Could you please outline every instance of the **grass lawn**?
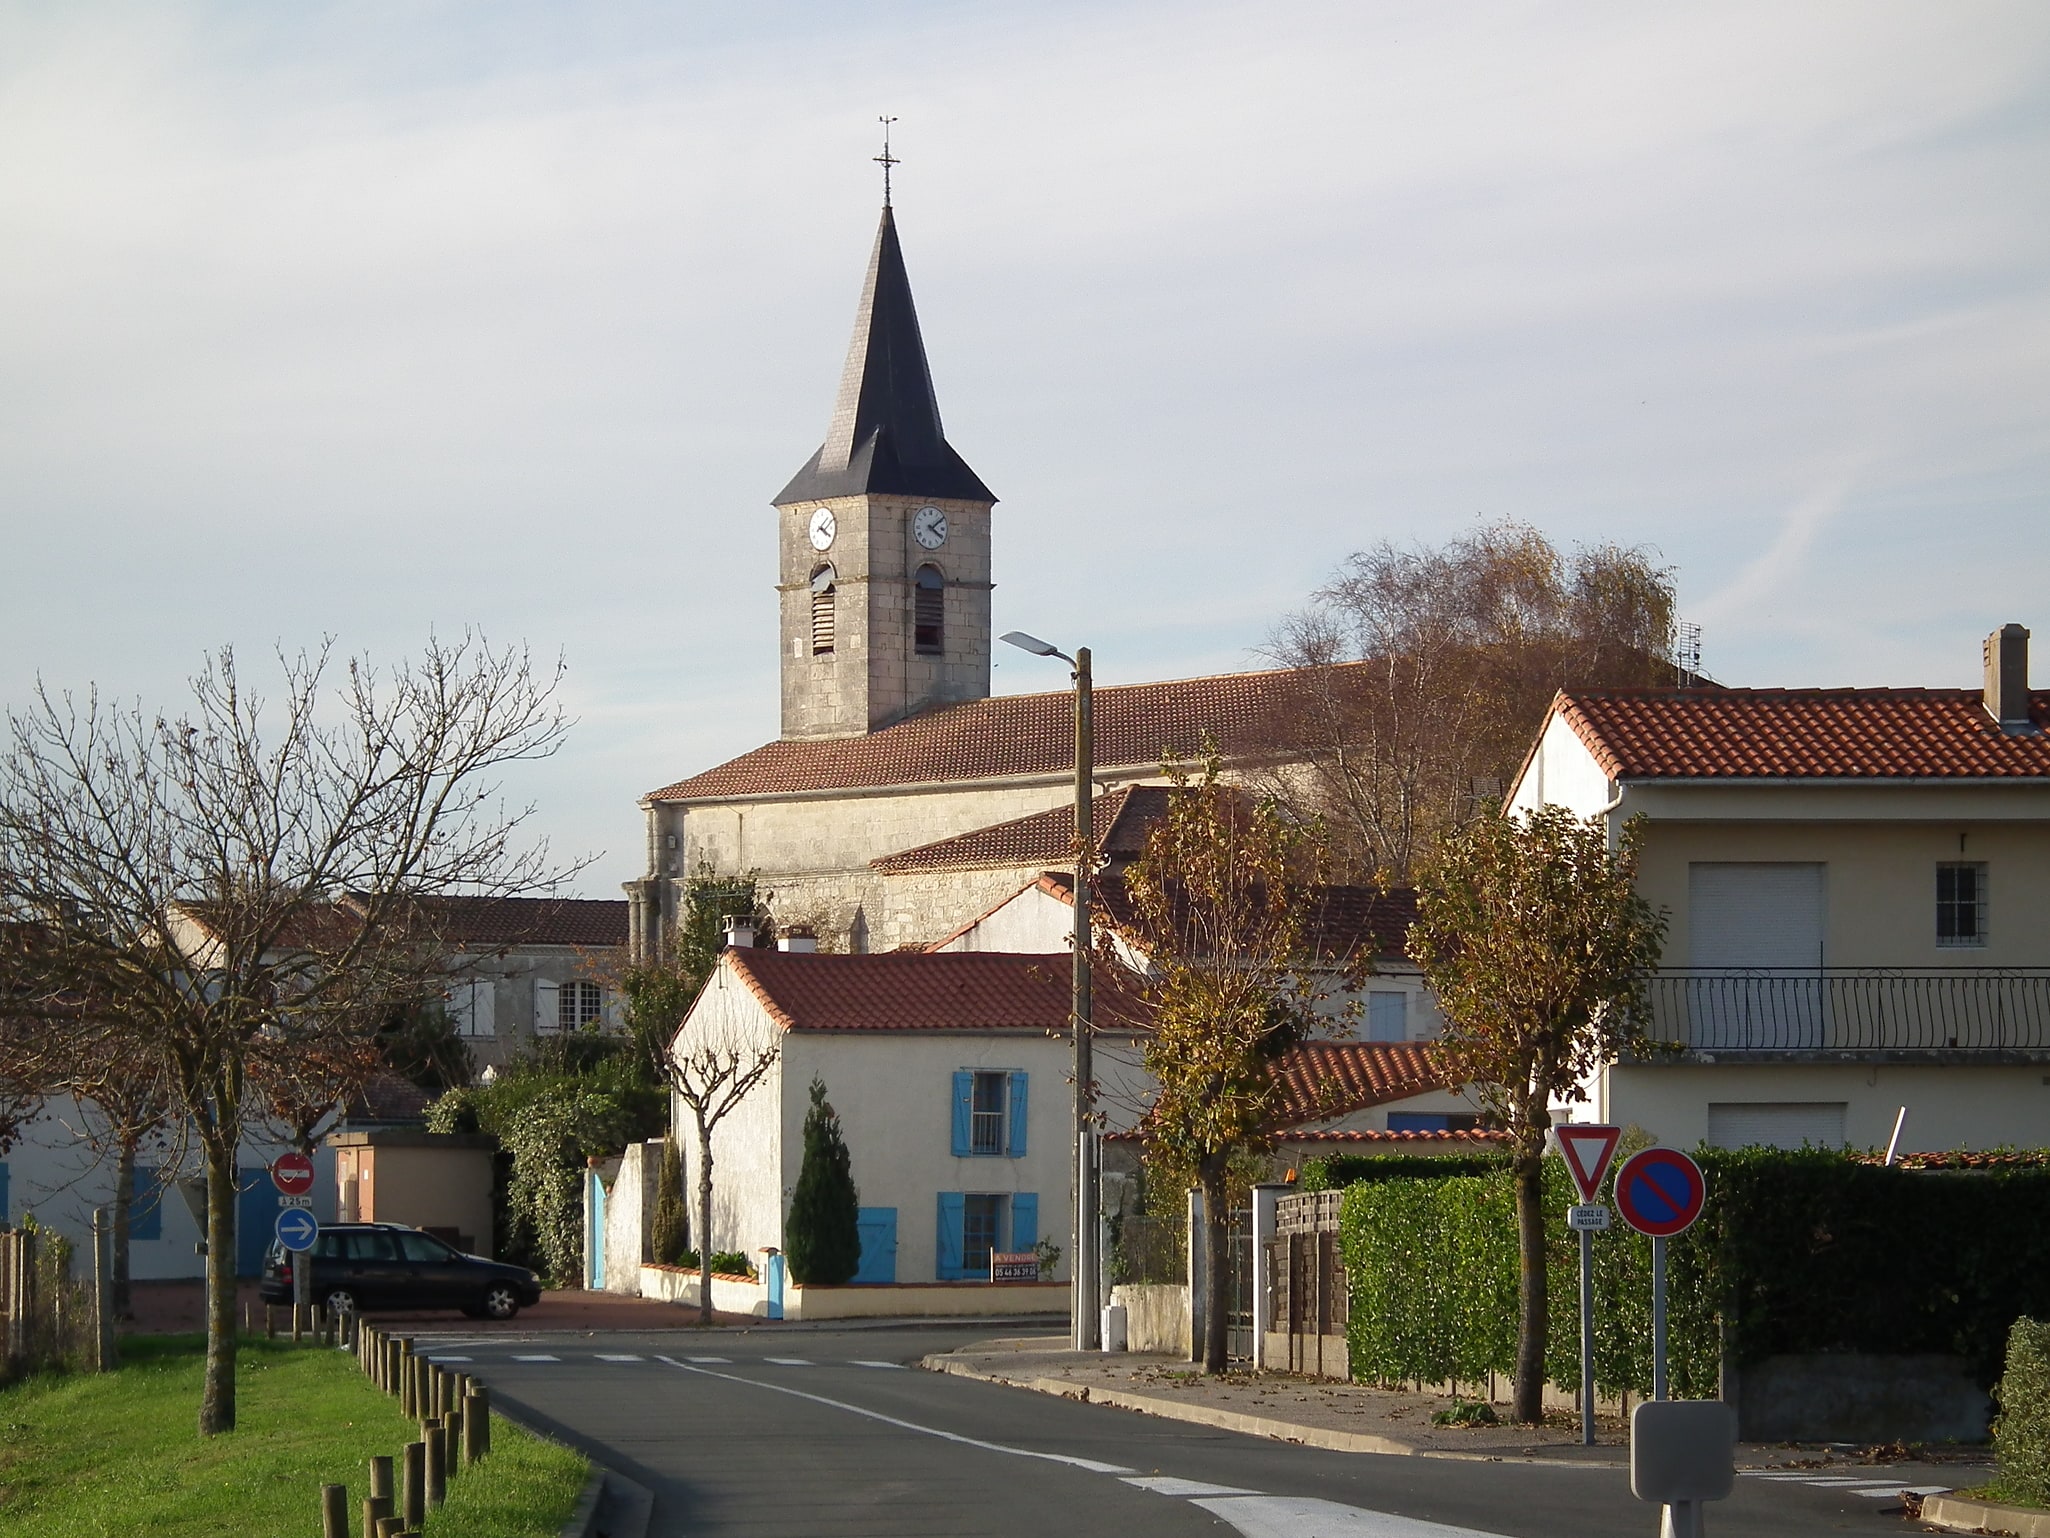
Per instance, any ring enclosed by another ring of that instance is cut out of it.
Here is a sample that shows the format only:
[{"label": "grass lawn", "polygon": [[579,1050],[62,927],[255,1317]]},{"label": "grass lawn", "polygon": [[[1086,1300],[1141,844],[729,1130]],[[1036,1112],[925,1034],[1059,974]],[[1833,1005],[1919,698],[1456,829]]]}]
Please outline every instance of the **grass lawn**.
[{"label": "grass lawn", "polygon": [[[197,1336],[124,1338],[121,1370],[112,1374],[37,1378],[0,1391],[0,1532],[34,1532],[38,1538],[212,1538],[319,1538],[321,1484],[347,1485],[352,1532],[358,1528],[371,1455],[398,1455],[418,1430],[356,1370],[354,1356],[323,1348],[245,1340],[238,1356],[238,1430],[209,1440],[196,1435],[204,1350]],[[451,1478],[447,1504],[427,1516],[428,1538],[553,1538],[567,1517],[588,1471],[582,1456],[537,1438],[494,1416],[492,1454],[475,1468]]]}]

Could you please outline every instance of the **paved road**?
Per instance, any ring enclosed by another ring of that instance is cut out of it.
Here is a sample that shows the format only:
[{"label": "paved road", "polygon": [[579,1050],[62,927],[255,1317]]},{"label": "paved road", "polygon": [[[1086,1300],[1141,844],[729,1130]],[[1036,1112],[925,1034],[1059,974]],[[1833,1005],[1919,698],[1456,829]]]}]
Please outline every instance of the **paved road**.
[{"label": "paved road", "polygon": [[[988,1332],[981,1331],[905,1328],[644,1335],[420,1336],[421,1348],[482,1378],[500,1400],[655,1491],[653,1538],[790,1538],[794,1535],[1001,1535],[1006,1538],[1161,1538],[1238,1533],[1246,1538],[1652,1538],[1658,1514],[1630,1496],[1624,1471],[1566,1465],[1392,1457],[1319,1451],[917,1370],[910,1363]],[[1896,1498],[1856,1493],[1861,1484],[1820,1487],[1801,1477],[1741,1479],[1735,1496],[1709,1509],[1712,1530],[1741,1538],[1840,1532],[1893,1535],[1903,1530]]]}]

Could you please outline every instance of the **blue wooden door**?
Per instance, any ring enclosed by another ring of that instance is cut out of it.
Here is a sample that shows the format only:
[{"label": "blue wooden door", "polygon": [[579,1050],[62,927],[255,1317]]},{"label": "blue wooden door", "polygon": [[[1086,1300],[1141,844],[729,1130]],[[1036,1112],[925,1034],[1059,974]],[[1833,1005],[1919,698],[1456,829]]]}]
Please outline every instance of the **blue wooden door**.
[{"label": "blue wooden door", "polygon": [[275,1236],[275,1224],[279,1209],[278,1194],[265,1167],[239,1169],[237,1173],[238,1197],[236,1219],[236,1273],[238,1277],[256,1277],[261,1274],[264,1255]]},{"label": "blue wooden door", "polygon": [[867,1284],[891,1284],[896,1281],[897,1209],[893,1207],[865,1207],[858,1210],[858,1230],[861,1248],[860,1265],[852,1281]]}]

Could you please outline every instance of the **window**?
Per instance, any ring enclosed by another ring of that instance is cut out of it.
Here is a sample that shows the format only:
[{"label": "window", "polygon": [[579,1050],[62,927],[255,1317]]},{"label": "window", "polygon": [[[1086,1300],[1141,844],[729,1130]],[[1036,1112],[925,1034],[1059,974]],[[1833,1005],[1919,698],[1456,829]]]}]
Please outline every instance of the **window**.
[{"label": "window", "polygon": [[1037,1192],[981,1193],[938,1192],[938,1218],[935,1249],[935,1276],[941,1280],[989,1280],[992,1250],[1018,1254],[1033,1250],[1038,1242]]},{"label": "window", "polygon": [[997,1239],[1006,1201],[1003,1195],[967,1194],[964,1198],[962,1249],[963,1269],[970,1273],[985,1273],[989,1272],[991,1252],[997,1248]]},{"label": "window", "polygon": [[1839,1148],[1845,1146],[1847,1102],[1776,1102],[1768,1103],[1709,1103],[1707,1145],[1727,1149],[1750,1147],[1797,1149],[1804,1147]]},{"label": "window", "polygon": [[133,1242],[162,1240],[162,1221],[160,1172],[158,1168],[137,1164],[132,1171],[129,1239]]},{"label": "window", "polygon": [[811,575],[810,623],[813,655],[831,655],[835,650],[836,571],[832,565],[826,564],[817,568]]},{"label": "window", "polygon": [[1021,1071],[959,1070],[952,1077],[952,1152],[955,1157],[1023,1157],[1026,1151],[1027,1075]]},{"label": "window", "polygon": [[1368,1040],[1372,1042],[1402,1042],[1408,1039],[1407,1018],[1407,995],[1396,991],[1371,991],[1368,996]]},{"label": "window", "polygon": [[1387,1129],[1391,1132],[1455,1132],[1480,1130],[1483,1126],[1483,1116],[1478,1112],[1389,1112],[1387,1120]]},{"label": "window", "polygon": [[405,1261],[418,1264],[436,1264],[443,1263],[453,1258],[454,1252],[440,1240],[422,1232],[403,1231],[395,1235]]},{"label": "window", "polygon": [[937,568],[927,565],[919,568],[915,578],[914,597],[914,646],[917,654],[938,655],[944,651],[944,578]]},{"label": "window", "polygon": [[603,999],[600,985],[587,981],[572,981],[561,984],[558,996],[558,1030],[572,1031],[597,1022],[601,1016]]},{"label": "window", "polygon": [[1983,947],[1987,941],[1987,867],[1985,863],[1950,862],[1937,865],[1937,891],[1936,938],[1939,947]]},{"label": "window", "polygon": [[447,1016],[457,1035],[468,1038],[488,1038],[495,1035],[494,1017],[495,987],[490,981],[467,980],[450,983],[446,1010]]}]

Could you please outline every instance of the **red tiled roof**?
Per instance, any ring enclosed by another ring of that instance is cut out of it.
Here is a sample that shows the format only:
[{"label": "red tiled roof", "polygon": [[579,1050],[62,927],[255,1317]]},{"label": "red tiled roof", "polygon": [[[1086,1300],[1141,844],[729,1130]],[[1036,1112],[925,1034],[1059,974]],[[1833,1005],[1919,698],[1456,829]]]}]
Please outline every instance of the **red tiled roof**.
[{"label": "red tiled roof", "polygon": [[426,1091],[397,1073],[388,1071],[373,1074],[346,1106],[345,1119],[350,1122],[406,1122],[423,1120],[430,1097]]},{"label": "red tiled roof", "polygon": [[[1331,884],[1315,889],[1305,938],[1312,953],[1327,958],[1350,957],[1366,946],[1372,956],[1405,957],[1408,932],[1417,919],[1415,889]],[[1131,933],[1135,928],[1131,901],[1122,881],[1112,872],[1096,884],[1098,921]],[[1067,904],[1073,901],[1073,875],[1067,872],[1047,871],[1030,884]],[[940,945],[966,931],[980,918],[936,943]]]},{"label": "red tiled roof", "polygon": [[[1067,954],[893,952],[873,955],[793,954],[758,948],[725,951],[721,962],[784,1029],[802,1031],[914,1032],[919,1031],[992,1031],[1065,1032],[1069,1027],[1071,960]],[[1099,1029],[1112,1019],[1133,1019],[1131,1001],[1119,999],[1112,979],[1099,976],[1096,997],[1100,1008]]]},{"label": "red tiled roof", "polygon": [[[863,736],[775,742],[649,794],[652,800],[673,801],[1057,773],[1071,768],[1074,760],[1073,695],[1064,692],[988,698],[940,709]],[[1096,688],[1093,693],[1095,758],[1099,767],[1157,767],[1168,751],[1193,759],[1207,734],[1227,759],[1257,758],[1273,753],[1301,716],[1306,676],[1298,670],[1281,670]]]},{"label": "red tiled roof", "polygon": [[1291,1144],[1320,1143],[1381,1145],[1422,1144],[1457,1145],[1503,1145],[1510,1140],[1505,1131],[1486,1129],[1456,1129],[1431,1131],[1406,1130],[1312,1131],[1286,1131],[1278,1135],[1281,1141]]},{"label": "red tiled roof", "polygon": [[[1073,856],[1075,819],[1072,805],[1065,805],[873,860],[870,867],[883,875],[1011,866],[1030,867]],[[1168,787],[1128,786],[1094,799],[1092,821],[1096,846],[1105,859],[1116,860],[1135,858],[1143,851],[1146,829],[1165,814],[1171,792]]]},{"label": "red tiled roof", "polygon": [[625,946],[628,938],[628,904],[623,900],[496,897],[451,897],[422,899],[420,906],[444,941],[471,947],[490,947],[541,944],[593,947]]},{"label": "red tiled roof", "polygon": [[1285,1085],[1275,1124],[1289,1128],[1451,1086],[1428,1043],[1312,1042],[1292,1048],[1276,1063],[1276,1075]]},{"label": "red tiled roof", "polygon": [[[1958,689],[1652,689],[1561,693],[1553,704],[1612,779],[2001,779],[2050,777],[2050,733],[2005,736],[1984,710],[1981,691]],[[2050,693],[2032,692],[2030,718],[2039,729],[2050,728]]]}]

